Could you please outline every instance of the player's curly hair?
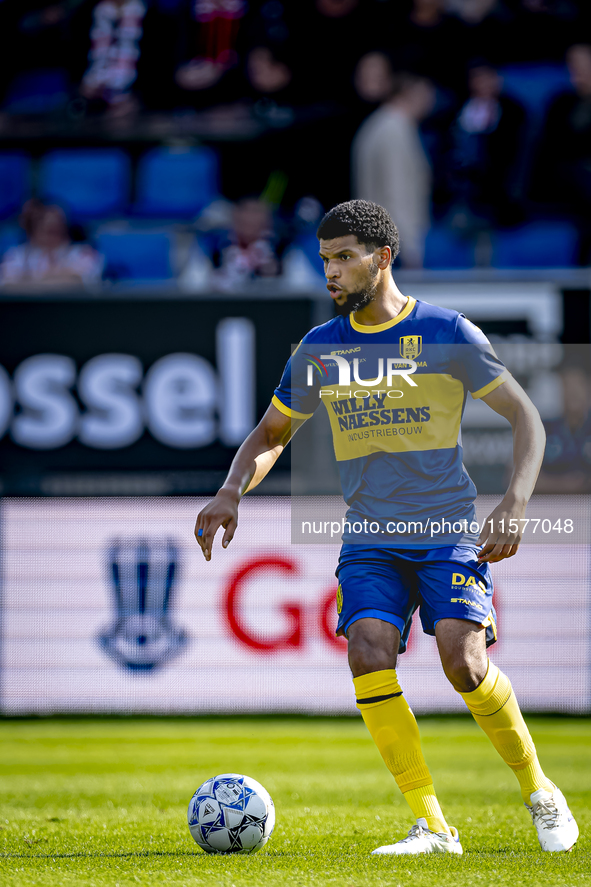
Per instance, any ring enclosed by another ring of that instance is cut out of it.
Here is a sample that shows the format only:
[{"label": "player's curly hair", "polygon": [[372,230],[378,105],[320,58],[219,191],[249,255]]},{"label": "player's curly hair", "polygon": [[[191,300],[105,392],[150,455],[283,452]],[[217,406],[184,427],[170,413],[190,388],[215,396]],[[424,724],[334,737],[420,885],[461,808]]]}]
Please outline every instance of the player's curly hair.
[{"label": "player's curly hair", "polygon": [[388,212],[382,206],[367,200],[358,199],[342,203],[334,207],[324,215],[316,232],[319,239],[330,239],[350,235],[356,236],[359,242],[372,250],[387,245],[391,248],[393,261],[399,253],[399,236],[397,228]]}]

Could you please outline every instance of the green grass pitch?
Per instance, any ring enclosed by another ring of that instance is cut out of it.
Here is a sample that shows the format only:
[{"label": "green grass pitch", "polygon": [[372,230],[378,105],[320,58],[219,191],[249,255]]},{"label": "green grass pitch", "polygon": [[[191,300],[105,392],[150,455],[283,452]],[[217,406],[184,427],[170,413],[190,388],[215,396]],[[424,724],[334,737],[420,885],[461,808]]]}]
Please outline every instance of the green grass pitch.
[{"label": "green grass pitch", "polygon": [[[410,813],[359,719],[270,718],[138,719],[58,719],[0,721],[0,884],[5,887],[16,885],[204,885],[230,887],[254,887],[270,885],[361,887],[444,887],[460,885],[564,885],[568,887],[591,884],[591,720],[534,718],[528,719],[546,772],[563,788],[582,831],[577,847],[569,854],[542,854],[514,778],[469,718],[427,718],[420,721],[425,750],[448,821],[458,827],[464,848],[464,857],[398,859],[368,855],[373,848],[404,836],[412,823]],[[272,838],[261,852],[252,856],[207,856],[193,842],[186,824],[186,807],[195,789],[209,776],[230,771],[249,774],[267,786],[277,806],[277,824]]]}]

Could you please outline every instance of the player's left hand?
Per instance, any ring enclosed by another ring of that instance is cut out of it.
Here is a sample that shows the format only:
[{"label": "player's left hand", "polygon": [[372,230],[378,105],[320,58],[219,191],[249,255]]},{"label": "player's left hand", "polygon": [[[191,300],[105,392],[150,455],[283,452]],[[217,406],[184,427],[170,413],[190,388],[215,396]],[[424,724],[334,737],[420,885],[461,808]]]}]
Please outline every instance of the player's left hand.
[{"label": "player's left hand", "polygon": [[479,563],[490,562],[496,562],[516,555],[523,533],[523,523],[520,519],[524,518],[527,503],[518,503],[508,500],[506,496],[485,521],[477,543],[481,548],[478,558]]},{"label": "player's left hand", "polygon": [[227,548],[233,537],[238,523],[238,507],[240,498],[237,494],[226,488],[222,487],[211,501],[202,509],[197,518],[195,529],[195,536],[207,561],[211,560],[212,549],[214,538],[221,525],[225,531],[222,541],[223,548]]}]

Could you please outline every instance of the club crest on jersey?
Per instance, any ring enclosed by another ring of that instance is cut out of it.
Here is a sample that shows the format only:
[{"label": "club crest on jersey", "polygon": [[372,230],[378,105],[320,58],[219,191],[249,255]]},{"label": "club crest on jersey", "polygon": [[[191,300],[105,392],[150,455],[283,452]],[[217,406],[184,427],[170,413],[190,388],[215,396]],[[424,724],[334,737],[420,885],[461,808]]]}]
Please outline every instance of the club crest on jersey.
[{"label": "club crest on jersey", "polygon": [[409,360],[413,360],[421,354],[422,348],[422,335],[411,335],[409,336],[401,336],[399,342],[400,353],[402,357]]},{"label": "club crest on jersey", "polygon": [[134,671],[148,671],[165,663],[184,649],[188,641],[187,632],[173,624],[170,616],[178,573],[179,552],[177,547],[171,540],[141,539],[114,540],[109,546],[107,559],[110,584],[113,592],[114,616],[112,624],[100,634],[98,640],[104,652],[124,668]]}]

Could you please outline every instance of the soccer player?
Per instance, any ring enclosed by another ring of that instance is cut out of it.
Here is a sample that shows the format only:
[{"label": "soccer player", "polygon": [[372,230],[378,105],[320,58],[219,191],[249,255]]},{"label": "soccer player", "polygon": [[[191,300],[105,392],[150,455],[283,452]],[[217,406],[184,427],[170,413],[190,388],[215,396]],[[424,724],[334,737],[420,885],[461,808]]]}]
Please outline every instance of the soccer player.
[{"label": "soccer player", "polygon": [[[508,678],[487,658],[486,647],[497,638],[489,564],[515,555],[521,539],[520,527],[543,457],[545,436],[537,409],[500,362],[483,333],[461,314],[401,295],[390,267],[399,250],[398,231],[385,209],[369,201],[355,200],[336,206],[323,217],[317,232],[329,290],[334,301],[349,312],[309,331],[291,358],[266,414],[239,449],[223,486],[198,516],[194,533],[208,562],[217,529],[225,527],[222,544],[225,549],[236,532],[239,499],[263,479],[299,426],[323,403],[328,410],[344,496],[349,507],[338,568],[338,634],[346,636],[358,708],[382,756],[417,820],[405,838],[372,852],[380,854],[463,853],[457,830],[446,823],[422,752],[417,724],[396,677],[397,653],[404,650],[414,610],[419,607],[424,632],[435,636],[444,672],[517,780],[544,851],[569,851],[577,840],[579,830],[562,793],[543,771]],[[460,424],[467,391],[510,421],[513,432],[513,470],[507,493],[479,531],[474,522],[475,488],[462,463]],[[310,383],[316,363],[323,368],[322,387]],[[356,380],[349,386],[351,362]]]}]

